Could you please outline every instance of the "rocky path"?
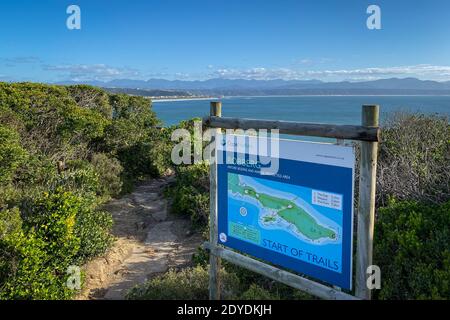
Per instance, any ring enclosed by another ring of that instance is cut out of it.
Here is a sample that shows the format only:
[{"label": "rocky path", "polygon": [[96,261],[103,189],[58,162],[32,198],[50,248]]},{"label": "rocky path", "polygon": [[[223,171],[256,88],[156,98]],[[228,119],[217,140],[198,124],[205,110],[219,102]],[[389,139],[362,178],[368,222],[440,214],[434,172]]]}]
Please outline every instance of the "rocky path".
[{"label": "rocky path", "polygon": [[202,240],[200,235],[191,233],[191,224],[189,220],[168,213],[168,205],[162,194],[164,187],[174,178],[165,178],[150,181],[141,185],[132,193],[120,199],[111,201],[104,207],[112,214],[114,221],[113,235],[118,239],[105,256],[96,259],[85,265],[85,286],[79,297],[81,299],[95,299],[118,300],[124,299],[127,292],[133,287],[156,275],[163,273],[172,268],[181,268],[190,264],[192,257]]}]

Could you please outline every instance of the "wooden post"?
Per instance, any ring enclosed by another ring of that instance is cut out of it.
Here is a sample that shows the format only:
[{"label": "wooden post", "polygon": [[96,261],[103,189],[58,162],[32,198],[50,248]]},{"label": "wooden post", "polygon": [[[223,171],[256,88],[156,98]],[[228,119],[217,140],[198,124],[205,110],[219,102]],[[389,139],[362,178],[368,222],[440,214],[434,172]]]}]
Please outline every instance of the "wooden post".
[{"label": "wooden post", "polygon": [[[375,217],[376,172],[377,170],[377,164],[378,142],[373,142],[361,141],[360,164],[359,194],[358,211],[357,246],[356,275],[356,296],[362,299],[371,300],[371,291],[367,286],[367,268],[372,265],[374,227]],[[378,127],[379,123],[379,106],[375,105],[364,105],[362,109],[362,125],[369,127]]]},{"label": "wooden post", "polygon": [[[218,210],[217,199],[217,150],[215,150],[214,159],[210,166],[210,237],[210,242],[212,246],[216,246],[218,241],[218,235],[217,214]],[[209,289],[209,294],[210,300],[220,300],[220,281],[219,277],[220,263],[220,258],[210,251]],[[211,102],[210,109],[210,115],[212,116],[221,117],[221,102]],[[221,129],[215,129],[215,134],[219,134]]]}]

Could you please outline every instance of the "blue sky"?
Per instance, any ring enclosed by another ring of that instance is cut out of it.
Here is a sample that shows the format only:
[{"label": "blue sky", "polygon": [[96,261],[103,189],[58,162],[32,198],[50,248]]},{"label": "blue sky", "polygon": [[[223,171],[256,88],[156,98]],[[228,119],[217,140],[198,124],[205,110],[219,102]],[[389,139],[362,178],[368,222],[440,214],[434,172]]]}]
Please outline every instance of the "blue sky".
[{"label": "blue sky", "polygon": [[[414,77],[444,81],[450,80],[450,0],[370,0],[134,0],[15,0],[0,2],[0,81],[28,81],[95,80],[105,81],[119,78],[142,79],[156,78],[175,79],[241,78],[250,79],[320,79],[325,81],[362,80],[392,77]],[[380,5],[382,15],[382,30],[370,30],[366,27],[367,7],[372,4]],[[81,7],[81,30],[70,30],[66,28],[67,8],[71,3]]]}]

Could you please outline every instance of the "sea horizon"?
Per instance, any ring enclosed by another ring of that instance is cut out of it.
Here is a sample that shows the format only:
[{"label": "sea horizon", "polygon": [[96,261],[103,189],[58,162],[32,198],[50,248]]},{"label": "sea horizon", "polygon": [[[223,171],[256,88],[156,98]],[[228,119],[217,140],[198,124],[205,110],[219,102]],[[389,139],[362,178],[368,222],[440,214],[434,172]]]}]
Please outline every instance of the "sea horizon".
[{"label": "sea horizon", "polygon": [[189,99],[165,101],[152,100],[153,109],[166,126],[176,125],[181,121],[209,115],[209,101],[223,100],[223,115],[228,117],[255,118],[278,120],[287,120],[317,123],[348,124],[360,124],[361,108],[363,104],[380,104],[382,124],[390,114],[399,112],[433,114],[450,117],[450,95],[307,95],[298,96],[228,96],[220,98]]},{"label": "sea horizon", "polygon": [[341,95],[335,94],[325,95],[253,95],[248,96],[240,95],[234,95],[219,97],[212,97],[208,98],[200,97],[185,98],[175,99],[157,99],[151,98],[152,102],[164,102],[187,101],[193,101],[208,100],[215,101],[223,99],[238,98],[272,98],[295,97],[450,97],[450,94],[440,94],[436,95],[426,94],[383,94],[361,95],[347,95],[343,94]]}]

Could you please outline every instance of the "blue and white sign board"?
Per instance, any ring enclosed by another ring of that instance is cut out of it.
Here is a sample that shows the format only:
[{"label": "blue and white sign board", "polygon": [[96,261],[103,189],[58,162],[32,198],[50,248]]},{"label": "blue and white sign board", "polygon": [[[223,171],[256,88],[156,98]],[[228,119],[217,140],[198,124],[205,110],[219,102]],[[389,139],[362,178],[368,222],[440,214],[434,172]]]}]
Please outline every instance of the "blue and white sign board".
[{"label": "blue and white sign board", "polygon": [[268,146],[278,142],[279,156],[275,159],[278,163],[278,172],[269,174],[263,170],[269,166],[266,158],[262,162],[259,149],[249,146],[249,136],[222,135],[218,137],[216,146],[219,160],[217,169],[218,207],[218,243],[272,263],[276,265],[346,289],[352,289],[352,253],[354,178],[355,156],[353,147],[330,144],[285,140],[265,139]]}]

